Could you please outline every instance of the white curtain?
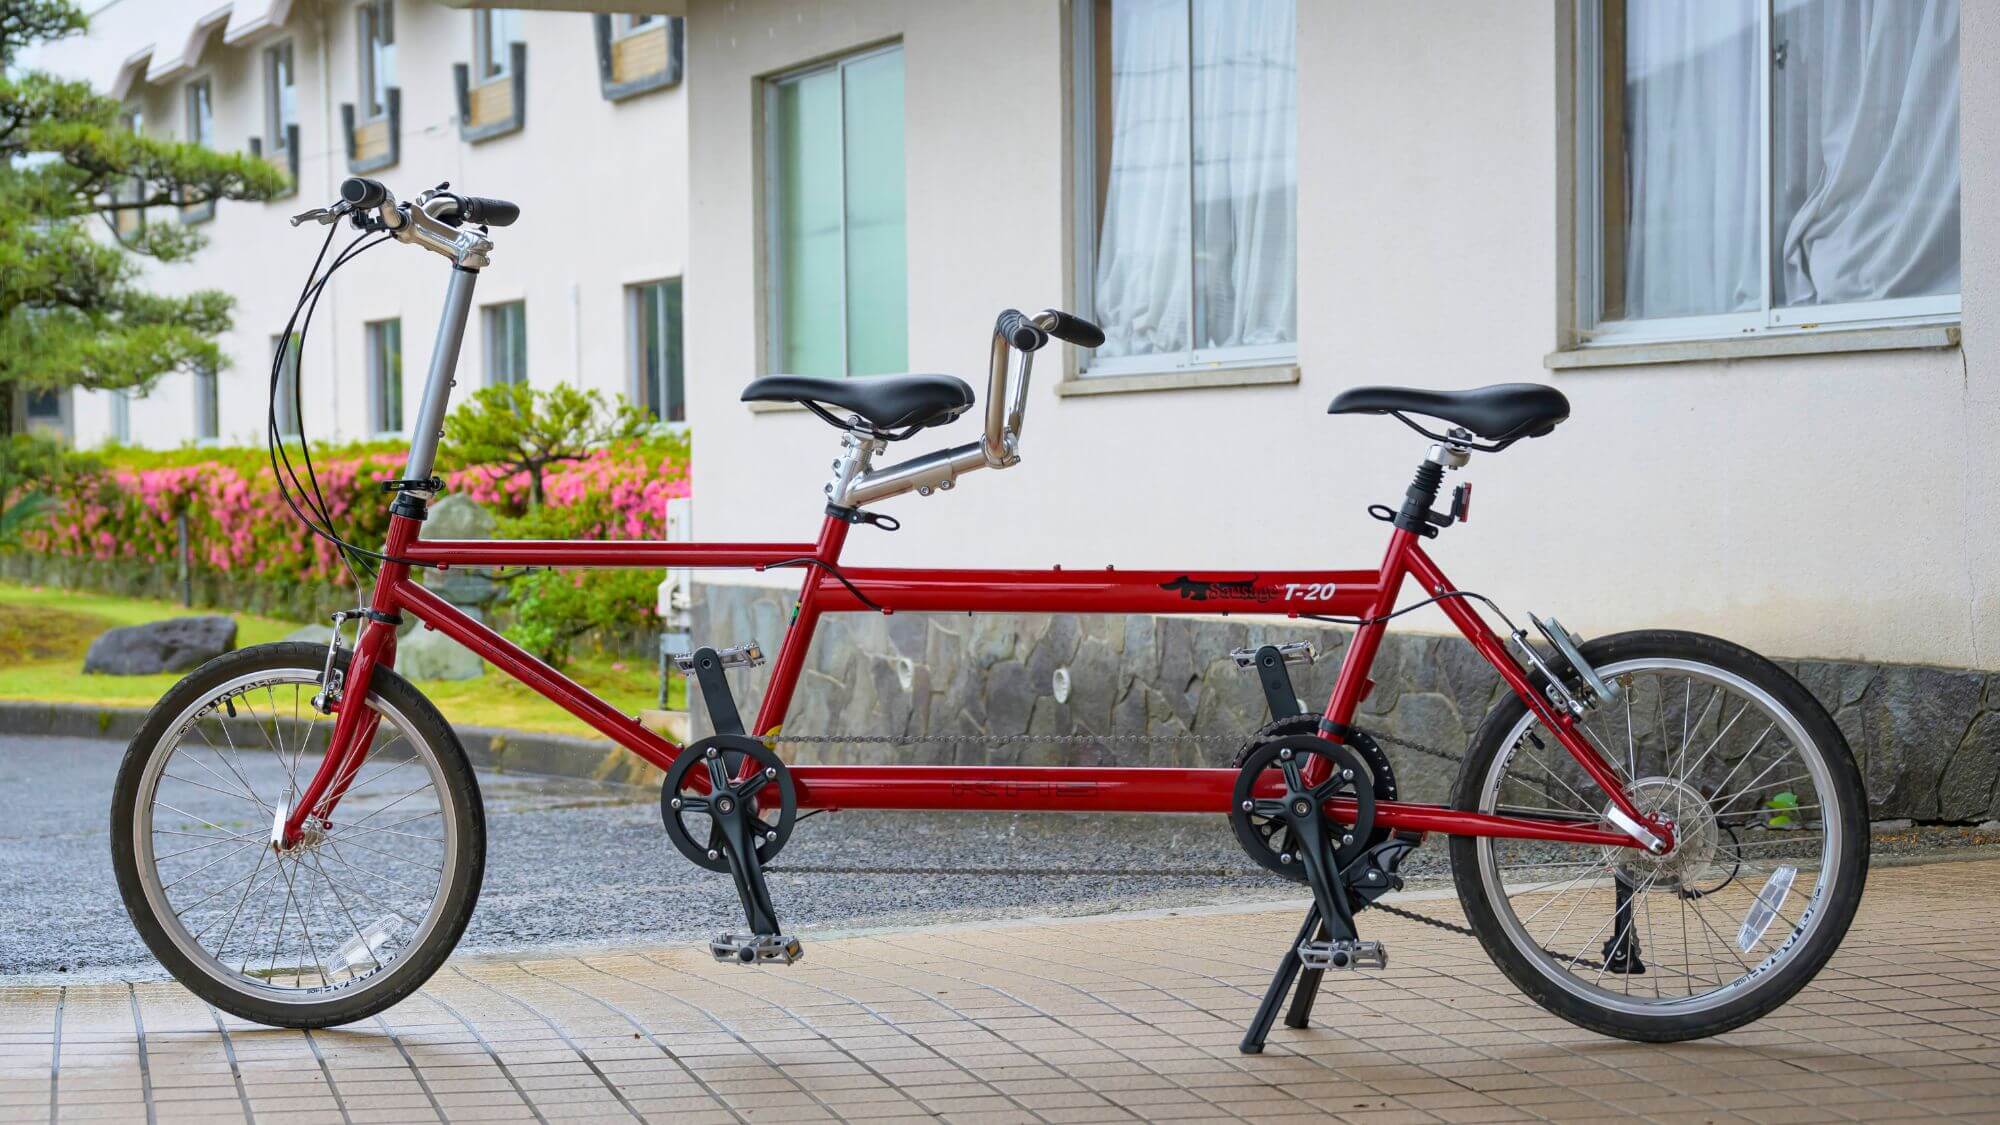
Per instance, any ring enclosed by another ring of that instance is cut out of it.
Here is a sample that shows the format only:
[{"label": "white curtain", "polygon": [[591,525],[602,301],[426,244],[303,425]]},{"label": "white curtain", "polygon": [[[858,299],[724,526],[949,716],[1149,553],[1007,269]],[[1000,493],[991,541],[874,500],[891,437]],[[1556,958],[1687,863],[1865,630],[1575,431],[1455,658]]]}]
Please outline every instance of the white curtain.
[{"label": "white curtain", "polygon": [[1096,249],[1093,308],[1108,337],[1098,356],[1112,357],[1286,342],[1296,337],[1296,104],[1295,15],[1292,0],[1115,0],[1111,8],[1110,121],[1096,123],[1110,131],[1110,163]]},{"label": "white curtain", "polygon": [[1958,0],[1780,0],[1773,37],[1783,62],[1773,73],[1773,233],[1779,259],[1774,300],[1779,305],[1822,304],[1958,292],[1960,218]]},{"label": "white curtain", "polygon": [[[1761,0],[1626,0],[1626,215],[1623,310],[1606,313],[1636,319],[1702,315],[1759,309],[1767,269],[1775,306],[1822,304],[1957,292],[1959,283],[1958,0],[1777,0],[1768,62],[1760,56],[1756,29]],[[1762,241],[1759,84],[1764,66],[1771,67],[1772,246]]]},{"label": "white curtain", "polygon": [[1625,45],[1628,212],[1625,240],[1625,317],[1636,319],[1703,315],[1758,308],[1761,304],[1759,70],[1756,12],[1762,1],[1627,0]]},{"label": "white curtain", "polygon": [[1195,297],[1198,349],[1289,343],[1296,339],[1297,90],[1294,0],[1194,0]]}]

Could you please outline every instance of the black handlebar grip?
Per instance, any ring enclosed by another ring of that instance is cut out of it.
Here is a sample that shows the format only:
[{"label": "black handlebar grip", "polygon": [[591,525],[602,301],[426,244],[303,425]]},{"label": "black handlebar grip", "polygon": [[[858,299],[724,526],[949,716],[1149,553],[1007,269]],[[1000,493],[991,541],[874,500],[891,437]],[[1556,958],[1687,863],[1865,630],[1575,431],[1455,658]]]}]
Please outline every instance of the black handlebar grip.
[{"label": "black handlebar grip", "polygon": [[1048,334],[1076,346],[1087,348],[1097,348],[1104,344],[1105,336],[1101,328],[1086,320],[1058,310],[1049,310],[1055,315],[1055,324],[1048,330]]},{"label": "black handlebar grip", "polygon": [[361,177],[350,177],[343,182],[340,189],[342,200],[357,209],[367,209],[377,207],[389,198],[388,189],[378,181]]},{"label": "black handlebar grip", "polygon": [[996,322],[995,332],[1008,341],[1011,346],[1023,352],[1032,352],[1047,344],[1047,334],[1033,323],[1031,319],[1015,309],[1007,309],[1000,314]]},{"label": "black handlebar grip", "polygon": [[460,204],[459,216],[461,220],[496,227],[504,227],[512,224],[518,219],[520,212],[519,205],[509,201],[484,197],[458,196]]}]

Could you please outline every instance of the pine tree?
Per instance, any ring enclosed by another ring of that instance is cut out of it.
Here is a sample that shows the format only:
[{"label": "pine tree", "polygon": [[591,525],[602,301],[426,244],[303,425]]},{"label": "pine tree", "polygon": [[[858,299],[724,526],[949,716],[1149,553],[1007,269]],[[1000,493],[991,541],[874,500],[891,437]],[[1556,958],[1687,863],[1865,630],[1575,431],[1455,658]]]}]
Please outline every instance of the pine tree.
[{"label": "pine tree", "polygon": [[143,281],[146,262],[183,262],[199,250],[204,238],[194,227],[174,222],[150,222],[125,238],[118,235],[117,214],[154,207],[197,206],[218,200],[262,200],[285,189],[285,174],[262,160],[134,134],[121,123],[121,105],[80,82],[14,67],[23,48],[84,33],[87,19],[71,0],[0,0],[0,437],[13,430],[12,407],[18,390],[148,388],[162,373],[195,367],[219,368],[224,360],[213,338],[228,327],[232,300],[217,290],[168,295],[150,291]]}]

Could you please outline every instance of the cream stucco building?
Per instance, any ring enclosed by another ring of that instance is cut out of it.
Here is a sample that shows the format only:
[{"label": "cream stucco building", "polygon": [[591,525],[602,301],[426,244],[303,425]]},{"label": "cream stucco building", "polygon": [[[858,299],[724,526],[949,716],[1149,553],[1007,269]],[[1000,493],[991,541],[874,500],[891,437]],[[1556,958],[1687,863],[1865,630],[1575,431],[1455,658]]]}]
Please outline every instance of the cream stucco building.
[{"label": "cream stucco building", "polygon": [[[480,71],[487,15],[396,0],[401,155],[377,175],[411,189],[441,179],[523,203],[482,288],[482,301],[527,300],[528,377],[633,388],[629,284],[684,277],[686,394],[701,538],[798,540],[816,526],[834,433],[805,411],[746,409],[739,390],[763,372],[950,371],[979,385],[996,311],[1059,305],[1103,321],[1112,343],[1038,369],[1019,467],[973,476],[948,495],[890,501],[901,533],[856,532],[847,557],[858,565],[1253,567],[1371,565],[1384,535],[1363,509],[1398,499],[1423,443],[1390,420],[1325,416],[1335,392],[1361,382],[1447,388],[1532,379],[1560,387],[1575,410],[1552,435],[1473,462],[1474,518],[1435,549],[1459,583],[1592,634],[1653,624],[1711,631],[1806,665],[1878,776],[1905,743],[1937,743],[1925,812],[1947,774],[1976,789],[1983,816],[2000,769],[2000,641],[2000,457],[2000,7],[1955,2],[1518,0],[1393,5],[1351,0],[675,0],[633,5],[685,19],[686,82],[627,101],[606,100],[595,67],[590,3],[548,0],[501,22],[526,45],[526,125],[469,141],[450,63]],[[302,205],[326,198],[347,169],[340,110],[368,82],[355,3],[241,4],[204,40],[198,0],[173,35],[126,33],[128,0],[99,14],[109,40],[73,48],[163,129],[180,128],[190,78],[214,76],[217,144],[236,148],[262,129],[255,96],[262,48],[289,36],[298,72]],[[404,316],[406,367],[421,368],[438,278],[383,253],[344,276],[316,362],[341,375],[316,384],[345,433],[370,429],[365,324]],[[300,269],[284,203],[223,209],[199,276],[245,294],[229,379],[249,378]],[[953,625],[933,620],[925,637],[876,622],[849,635],[862,659],[896,667],[903,726],[989,702],[983,686],[947,690]],[[771,633],[795,577],[708,575],[700,587],[707,629]],[[1050,658],[1066,668],[1107,647],[1116,700],[1160,670],[1087,625]],[[1092,729],[1125,721],[1043,704],[1049,686],[1030,682],[1023,726]],[[819,704],[837,715],[857,670],[829,665]],[[223,432],[247,433],[261,404],[225,395]],[[79,441],[105,433],[109,405],[76,404]],[[1045,625],[1024,623],[1007,656],[1034,663]],[[909,447],[971,440],[971,417]],[[186,383],[168,381],[159,409],[188,414]]]}]

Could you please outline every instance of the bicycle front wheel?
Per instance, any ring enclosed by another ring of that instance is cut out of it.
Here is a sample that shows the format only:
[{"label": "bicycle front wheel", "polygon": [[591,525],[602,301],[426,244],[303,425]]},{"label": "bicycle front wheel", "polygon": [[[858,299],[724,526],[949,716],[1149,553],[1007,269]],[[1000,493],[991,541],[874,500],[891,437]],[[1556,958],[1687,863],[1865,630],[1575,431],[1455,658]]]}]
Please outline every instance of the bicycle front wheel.
[{"label": "bicycle front wheel", "polygon": [[303,791],[325,756],[334,720],[314,709],[325,649],[307,644],[279,643],[244,649],[212,660],[181,681],[157,704],[130,745],[118,776],[112,818],[113,863],[127,911],[150,949],[178,980],[215,1007],[269,1026],[318,1028],[356,1021],[381,1012],[418,988],[445,960],[469,921],[483,872],[484,828],[476,782],[453,730],[424,697],[391,670],[377,669],[365,704],[379,722],[365,758],[330,823],[311,823],[305,841],[280,853],[270,843],[275,818]]},{"label": "bicycle front wheel", "polygon": [[[1665,813],[1676,823],[1676,847],[1658,858],[1635,848],[1469,837],[1451,839],[1454,878],[1470,924],[1495,962],[1532,999],[1571,1022],[1612,1036],[1655,1043],[1707,1037],[1750,1023],[1789,999],[1825,965],[1852,921],[1865,881],[1869,842],[1864,789],[1847,743],[1826,711],[1795,678],[1745,648],[1693,633],[1646,631],[1604,637],[1583,646],[1583,656],[1620,691],[1581,724],[1643,811]],[[1454,800],[1459,809],[1600,823],[1610,802],[1521,701],[1510,696],[1486,718],[1461,769]]]}]

